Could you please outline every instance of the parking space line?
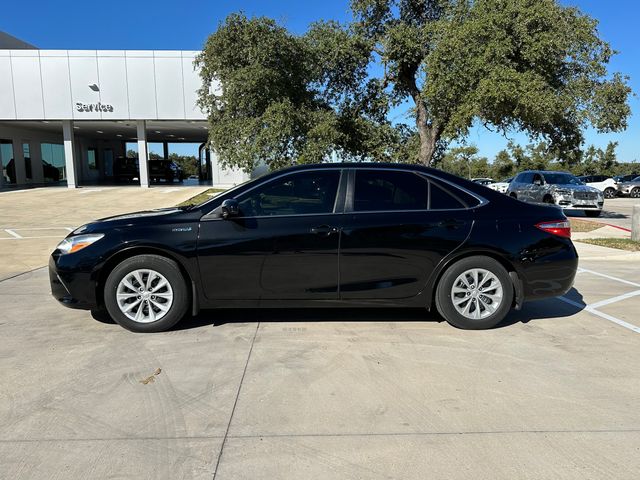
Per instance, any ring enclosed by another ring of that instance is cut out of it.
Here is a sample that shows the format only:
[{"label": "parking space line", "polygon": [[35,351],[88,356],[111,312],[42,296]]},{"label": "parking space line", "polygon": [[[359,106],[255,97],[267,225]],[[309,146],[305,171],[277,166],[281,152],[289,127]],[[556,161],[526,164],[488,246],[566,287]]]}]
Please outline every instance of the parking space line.
[{"label": "parking space line", "polygon": [[583,272],[588,273],[619,282],[638,287],[640,287],[640,284],[626,280],[616,277],[608,275],[588,269],[580,268],[578,270],[579,273]]},{"label": "parking space line", "polygon": [[82,194],[84,194],[96,192],[100,192],[104,190],[105,189],[99,188],[96,188],[92,189],[84,189],[77,193]]},{"label": "parking space line", "polygon": [[25,240],[36,239],[53,238],[57,238],[61,239],[62,237],[59,235],[45,235],[43,236],[20,237],[10,238],[0,238],[0,241],[10,241]]},{"label": "parking space line", "polygon": [[[640,327],[636,326],[618,318],[600,311],[597,308],[604,306],[636,296],[640,295],[640,290],[634,290],[634,291],[589,304],[577,302],[563,296],[557,297],[560,300],[575,307],[585,311],[623,327],[633,331],[640,334]],[[640,284],[623,279],[598,272],[592,270],[579,267],[576,273],[587,273],[609,279],[621,283],[633,286],[640,287]]]},{"label": "parking space line", "polygon": [[621,295],[590,304],[589,307],[595,309],[607,305],[636,296],[640,295],[640,289],[635,291],[629,292]]},{"label": "parking space line", "polygon": [[5,232],[15,238],[12,239],[22,239],[23,237],[15,232],[14,230],[10,229],[4,229]]},{"label": "parking space line", "polygon": [[618,318],[608,314],[599,311],[588,305],[583,304],[572,300],[565,297],[556,297],[560,300],[577,308],[582,309],[587,312],[600,317],[611,322],[618,324],[618,325],[633,331],[636,333],[640,333],[640,327],[636,326]]}]

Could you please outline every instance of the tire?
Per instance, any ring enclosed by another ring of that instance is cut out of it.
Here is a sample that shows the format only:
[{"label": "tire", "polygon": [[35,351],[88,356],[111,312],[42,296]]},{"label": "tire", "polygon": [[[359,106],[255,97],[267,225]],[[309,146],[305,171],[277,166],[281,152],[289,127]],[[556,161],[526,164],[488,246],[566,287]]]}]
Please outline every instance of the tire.
[{"label": "tire", "polygon": [[631,198],[640,198],[640,187],[636,187],[631,190],[630,195]]},{"label": "tire", "polygon": [[555,203],[552,197],[548,195],[543,198],[543,203],[548,204],[555,204]]},{"label": "tire", "polygon": [[614,188],[610,187],[608,187],[603,192],[605,199],[611,199],[616,197],[617,192]]},{"label": "tire", "polygon": [[[184,317],[189,306],[189,292],[184,278],[178,266],[174,261],[158,255],[139,255],[124,260],[113,269],[107,278],[104,288],[104,300],[106,308],[111,318],[123,327],[134,332],[160,332],[169,329]],[[129,310],[128,314],[123,311],[127,306],[134,304]],[[147,284],[151,277],[151,285]],[[135,288],[127,287],[127,281],[130,286]],[[119,291],[122,296],[117,296]]]},{"label": "tire", "polygon": [[[483,256],[475,256],[465,258],[455,263],[447,269],[441,278],[437,286],[435,298],[436,308],[449,324],[462,329],[477,330],[493,328],[501,322],[510,311],[513,301],[514,292],[512,283],[507,271],[500,263],[491,258]],[[474,269],[479,269],[490,274],[484,275],[479,275],[479,282],[482,286],[484,280],[489,278],[489,288],[484,286],[485,295],[476,291],[477,297],[483,297],[486,301],[488,296],[497,298],[497,294],[501,293],[501,298],[494,311],[490,313],[490,308],[485,308],[486,303],[482,304],[482,300],[470,298],[467,302],[458,302],[459,308],[466,308],[467,304],[472,304],[468,316],[463,315],[454,304],[454,299],[461,300],[467,296],[463,293],[453,292],[454,285],[462,285],[459,280],[462,275]],[[480,318],[470,318],[480,303]]]},{"label": "tire", "polygon": [[510,195],[509,196],[514,199],[517,199],[517,195],[514,193],[510,193]]},{"label": "tire", "polygon": [[587,217],[599,217],[601,214],[601,210],[593,211],[595,210],[585,210],[584,212]]}]

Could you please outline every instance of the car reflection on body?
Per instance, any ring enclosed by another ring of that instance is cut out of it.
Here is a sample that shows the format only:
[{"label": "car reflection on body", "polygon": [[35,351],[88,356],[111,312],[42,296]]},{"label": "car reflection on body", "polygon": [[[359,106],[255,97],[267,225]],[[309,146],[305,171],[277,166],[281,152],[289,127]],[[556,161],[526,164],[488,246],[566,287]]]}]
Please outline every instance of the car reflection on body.
[{"label": "car reflection on body", "polygon": [[496,326],[512,308],[519,308],[524,301],[564,294],[572,285],[578,264],[567,218],[555,207],[522,203],[470,181],[427,167],[396,164],[339,163],[299,166],[272,173],[223,193],[199,205],[128,214],[96,221],[74,230],[52,253],[49,266],[52,293],[64,306],[105,312],[123,327],[140,332],[162,331],[172,327],[189,312],[222,307],[416,307],[438,311],[451,325],[472,330]]}]

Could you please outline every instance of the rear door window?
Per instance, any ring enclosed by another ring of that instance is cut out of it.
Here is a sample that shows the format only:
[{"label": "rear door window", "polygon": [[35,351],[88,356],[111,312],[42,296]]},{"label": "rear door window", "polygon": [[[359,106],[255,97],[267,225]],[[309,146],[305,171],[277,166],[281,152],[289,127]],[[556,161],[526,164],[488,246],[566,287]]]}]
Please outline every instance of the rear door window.
[{"label": "rear door window", "polygon": [[360,212],[371,211],[416,210],[424,210],[428,208],[428,181],[423,177],[411,172],[380,170],[356,170],[354,197],[354,211]]},{"label": "rear door window", "polygon": [[359,212],[414,210],[438,210],[461,209],[476,206],[481,202],[477,198],[466,192],[448,184],[443,184],[436,180],[411,172],[383,170],[356,170],[356,175],[354,195],[354,211]]}]

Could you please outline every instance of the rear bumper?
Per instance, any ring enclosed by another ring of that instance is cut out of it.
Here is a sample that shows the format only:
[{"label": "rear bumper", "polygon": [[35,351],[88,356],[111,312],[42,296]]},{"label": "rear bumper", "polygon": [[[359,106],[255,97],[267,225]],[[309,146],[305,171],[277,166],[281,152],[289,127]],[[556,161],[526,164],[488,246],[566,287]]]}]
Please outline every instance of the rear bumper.
[{"label": "rear bumper", "polygon": [[49,261],[49,276],[52,296],[63,305],[70,308],[89,310],[95,308],[97,305],[95,293],[95,284],[91,277],[90,273],[70,271],[59,267],[57,259],[52,255]]},{"label": "rear bumper", "polygon": [[574,246],[571,242],[564,248],[539,257],[534,260],[530,259],[523,259],[521,275],[523,282],[523,295],[525,301],[561,296],[567,293],[573,286],[578,266],[578,256]]}]

